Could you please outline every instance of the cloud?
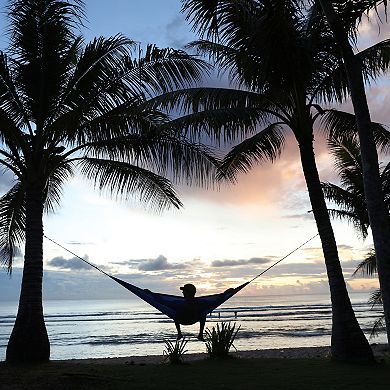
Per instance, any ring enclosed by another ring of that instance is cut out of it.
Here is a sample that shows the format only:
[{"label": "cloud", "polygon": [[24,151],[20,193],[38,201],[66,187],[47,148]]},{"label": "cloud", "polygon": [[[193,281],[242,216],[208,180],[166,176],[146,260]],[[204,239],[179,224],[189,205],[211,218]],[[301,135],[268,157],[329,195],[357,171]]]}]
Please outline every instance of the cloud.
[{"label": "cloud", "polygon": [[67,244],[72,245],[93,245],[95,244],[94,242],[90,242],[74,241],[68,241]]},{"label": "cloud", "polygon": [[180,269],[187,268],[187,264],[169,263],[166,257],[162,255],[161,255],[156,258],[157,259],[146,260],[138,266],[138,269],[142,271],[156,271],[163,270],[176,269]]},{"label": "cloud", "polygon": [[337,249],[342,250],[352,250],[355,248],[351,246],[346,244],[341,244],[336,246],[339,248]]},{"label": "cloud", "polygon": [[313,221],[314,219],[314,217],[313,213],[309,212],[305,212],[307,213],[292,214],[288,215],[283,215],[282,218],[289,219],[307,220]]},{"label": "cloud", "polygon": [[[307,186],[303,175],[297,142],[291,131],[286,128],[285,135],[285,146],[280,157],[273,163],[266,161],[259,165],[255,165],[247,174],[242,173],[237,175],[237,183],[234,185],[222,183],[218,191],[212,191],[194,188],[184,188],[183,194],[221,204],[238,205],[260,205],[265,212],[271,213],[282,208],[285,214],[298,215],[306,220],[314,220],[313,214],[302,216],[312,209],[307,191]],[[336,176],[328,149],[326,139],[318,127],[315,132],[316,136],[314,144],[317,166],[322,181],[334,179]]]},{"label": "cloud", "polygon": [[[85,270],[89,271],[94,269],[89,265],[79,259],[75,257],[74,258],[66,259],[64,257],[60,256],[59,257],[55,257],[47,262],[47,265],[51,267],[63,270]],[[85,256],[86,259],[88,259],[88,256]]]},{"label": "cloud", "polygon": [[175,17],[167,24],[166,29],[166,37],[168,41],[168,45],[177,49],[183,49],[184,47],[192,37],[192,35],[188,33],[188,28],[184,18],[182,15],[180,15]]},{"label": "cloud", "polygon": [[232,260],[216,260],[212,262],[211,266],[214,267],[234,267],[246,265],[251,264],[264,264],[268,263],[271,259],[261,258],[252,258],[245,260],[246,259]]}]

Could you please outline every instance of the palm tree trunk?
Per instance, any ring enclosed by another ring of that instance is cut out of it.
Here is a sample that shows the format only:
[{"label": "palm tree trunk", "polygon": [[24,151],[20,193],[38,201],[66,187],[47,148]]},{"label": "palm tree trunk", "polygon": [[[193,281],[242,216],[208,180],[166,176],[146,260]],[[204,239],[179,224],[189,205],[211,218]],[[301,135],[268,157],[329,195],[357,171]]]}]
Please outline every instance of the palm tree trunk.
[{"label": "palm tree trunk", "polygon": [[332,328],[331,347],[332,359],[342,361],[369,361],[373,360],[373,354],[370,346],[356,319],[347,290],[338,255],[337,247],[334,235],[321,186],[320,180],[316,165],[312,139],[312,135],[299,139],[299,144],[302,167],[308,190],[312,208],[321,241],[329,283],[332,308]]},{"label": "palm tree trunk", "polygon": [[354,54],[348,39],[348,36],[342,25],[338,16],[334,10],[331,1],[327,0],[320,0],[321,5],[328,22],[342,53],[349,84],[357,125],[360,143],[363,172],[363,179],[364,189],[370,224],[372,232],[377,262],[378,273],[383,302],[388,342],[390,342],[390,223],[387,210],[384,201],[379,171],[378,157],[373,134],[370,127],[371,123],[371,119],[366,97],[364,82],[362,74],[361,63]]},{"label": "palm tree trunk", "polygon": [[26,189],[26,237],[24,267],[18,311],[14,327],[11,335],[9,341],[6,354],[6,361],[12,363],[37,362],[48,361],[50,356],[50,347],[43,314],[42,297],[43,261],[43,193],[42,189],[35,186],[28,186]]}]

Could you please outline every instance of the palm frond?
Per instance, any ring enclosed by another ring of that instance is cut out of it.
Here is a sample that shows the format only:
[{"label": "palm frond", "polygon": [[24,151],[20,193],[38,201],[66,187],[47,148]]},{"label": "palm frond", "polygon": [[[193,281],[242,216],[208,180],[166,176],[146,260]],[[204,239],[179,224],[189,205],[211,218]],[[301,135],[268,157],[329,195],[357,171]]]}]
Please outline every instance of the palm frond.
[{"label": "palm frond", "polygon": [[362,70],[364,78],[368,82],[382,75],[389,70],[390,62],[390,39],[386,39],[358,53],[357,56],[362,62]]},{"label": "palm frond", "polygon": [[382,185],[384,197],[384,199],[387,210],[389,210],[389,215],[390,213],[390,161],[384,168],[381,173]]},{"label": "palm frond", "polygon": [[259,93],[265,91],[268,85],[267,79],[265,76],[267,73],[261,65],[264,60],[248,50],[245,50],[220,43],[203,40],[196,40],[186,46],[191,49],[195,49],[197,53],[204,56],[210,60],[217,66],[219,76],[228,75],[230,83],[238,87],[242,87]]},{"label": "palm frond", "polygon": [[242,109],[240,108],[222,108],[218,109],[210,110],[185,115],[171,121],[169,127],[185,134],[191,140],[207,139],[218,145],[229,145],[233,142],[241,141],[244,138],[257,132],[257,127],[268,123],[267,118],[272,116],[267,113],[263,113],[257,109],[251,108]]},{"label": "palm frond", "polygon": [[[0,51],[0,106],[10,121],[14,122],[16,126],[23,128],[28,128],[28,114],[25,109],[23,99],[17,87],[17,82],[15,79],[14,69],[10,66],[8,56],[4,53]],[[2,128],[1,131],[4,132],[6,128]]]},{"label": "palm frond", "polygon": [[214,39],[229,36],[233,25],[239,25],[245,28],[245,21],[248,22],[248,18],[244,18],[251,11],[252,15],[262,7],[261,3],[250,0],[182,0],[182,12],[186,14],[186,19],[193,25],[193,30],[198,32],[200,36]]},{"label": "palm frond", "polygon": [[169,133],[169,125],[167,125],[163,131],[157,128],[155,132],[149,132],[145,134],[133,134],[120,138],[115,138],[108,140],[102,140],[87,144],[79,150],[88,156],[95,158],[103,158],[125,162],[141,166],[156,173],[161,176],[170,177],[174,183],[179,183],[194,184],[207,187],[212,185],[216,169],[219,163],[214,151],[209,147],[202,144],[190,142],[183,137],[179,137],[175,134]]},{"label": "palm frond", "polygon": [[287,122],[289,114],[284,107],[276,103],[266,94],[260,94],[244,90],[225,88],[192,88],[176,91],[151,99],[150,104],[159,108],[170,111],[175,109],[180,115],[165,125],[172,129],[176,129],[180,134],[184,134],[192,140],[202,140],[207,136],[211,141],[218,144],[241,140],[247,136],[254,134],[259,126],[266,126],[278,119]]},{"label": "palm frond", "polygon": [[120,97],[123,101],[124,88],[120,76],[123,65],[123,59],[129,52],[133,46],[133,42],[119,34],[115,36],[107,38],[100,37],[94,39],[82,48],[82,39],[76,39],[73,47],[69,49],[63,61],[71,65],[64,78],[63,83],[59,91],[56,106],[52,116],[47,122],[53,128],[56,128],[52,123],[71,111],[74,118],[76,113],[87,116],[93,115],[94,111],[101,112],[102,106],[107,105],[111,98],[115,103]]},{"label": "palm frond", "polygon": [[12,49],[17,53],[21,61],[29,62],[31,58],[38,58],[43,54],[41,46],[36,43],[45,43],[44,47],[49,47],[58,52],[64,51],[71,46],[75,37],[74,31],[82,25],[82,19],[84,16],[84,2],[81,0],[68,0],[64,1],[56,0],[14,0],[9,4],[8,15],[10,23],[9,27]]},{"label": "palm frond", "polygon": [[[381,76],[389,70],[390,60],[390,40],[384,40],[356,54],[356,57],[360,59],[362,63],[362,71],[365,82],[369,84],[374,80]],[[340,103],[346,100],[350,93],[344,63],[340,60],[333,61],[333,66],[327,73],[323,75],[323,79],[319,83],[316,93],[319,97],[328,102],[335,100]]]},{"label": "palm frond", "polygon": [[[321,32],[321,44],[324,48],[324,38],[329,37],[327,45],[327,54],[332,54],[331,66],[328,71],[321,75],[322,80],[319,80],[316,93],[320,99],[325,101],[330,102],[335,100],[340,103],[344,101],[349,95],[349,88],[344,63],[340,58],[338,46],[333,38],[333,34],[329,31],[329,27],[326,26],[326,30]],[[362,64],[362,72],[366,83],[368,84],[389,70],[390,53],[389,40],[386,39],[366,49],[356,53],[356,57],[359,58]],[[358,2],[350,2],[350,10],[348,6],[339,13],[342,23],[347,23],[347,29],[352,35],[352,40],[356,39],[357,30],[355,30],[359,24],[359,18],[352,10]],[[323,28],[325,18],[322,13],[322,9],[318,1],[314,1],[310,11],[309,21],[317,28]],[[338,8],[335,3],[333,7]],[[367,18],[370,13],[366,13]],[[345,21],[344,17],[348,18]],[[347,14],[351,11],[350,15]]]},{"label": "palm frond", "polygon": [[[81,56],[73,78],[69,82],[62,105],[65,109],[49,129],[62,134],[64,126],[69,130],[68,142],[88,142],[92,141],[91,135],[98,137],[104,129],[108,130],[106,136],[118,137],[130,131],[138,131],[136,124],[140,119],[150,121],[153,117],[160,120],[165,116],[161,111],[150,108],[147,103],[150,98],[160,93],[165,93],[171,89],[187,87],[192,83],[200,79],[207,65],[202,61],[181,51],[170,49],[160,49],[151,45],[147,47],[145,54],[140,54],[135,58],[131,57],[134,52],[132,42],[121,36],[117,36],[108,39],[102,38],[96,40],[88,45]],[[100,130],[96,131],[99,126]]]},{"label": "palm frond", "polygon": [[13,260],[18,246],[24,241],[25,235],[25,194],[24,187],[19,183],[17,183],[4,195],[0,199],[0,261],[7,267],[9,272],[11,272]]},{"label": "palm frond", "polygon": [[374,131],[374,139],[377,146],[382,153],[387,154],[390,150],[390,131],[389,131],[387,126],[383,125],[379,125],[381,126],[375,126]]},{"label": "palm frond", "polygon": [[348,97],[350,92],[344,64],[338,56],[334,56],[329,67],[326,72],[322,72],[316,75],[317,80],[315,81],[312,93],[312,98],[319,102],[331,103],[335,102],[340,103],[344,102]]},{"label": "palm frond", "polygon": [[60,205],[62,193],[62,189],[65,182],[71,178],[74,175],[71,164],[63,163],[60,165],[56,166],[54,170],[50,173],[44,195],[45,200],[44,203],[44,209],[46,213],[51,213],[55,211]]},{"label": "palm frond", "polygon": [[113,196],[127,200],[131,196],[137,196],[140,201],[154,210],[158,211],[173,206],[177,208],[183,206],[178,198],[169,180],[145,169],[128,163],[101,159],[87,158],[81,158],[78,163],[81,169],[81,174],[95,183],[95,187],[102,191],[106,190]]},{"label": "palm frond", "polygon": [[376,261],[375,250],[371,249],[366,255],[363,261],[359,263],[359,264],[353,274],[353,276],[360,274],[363,276],[367,275],[371,276],[377,273],[377,265]]},{"label": "palm frond", "polygon": [[[325,111],[321,118],[321,122],[322,128],[327,136],[329,138],[342,140],[346,136],[353,138],[357,138],[357,130],[356,119],[354,114],[349,113],[335,109],[330,109]],[[386,135],[389,134],[384,125],[376,122],[371,122],[371,127],[380,147],[385,148],[390,138]]]},{"label": "palm frond", "polygon": [[346,220],[351,223],[353,227],[357,233],[363,240],[367,238],[368,234],[368,226],[369,226],[367,222],[362,221],[360,215],[353,210],[351,211],[342,209],[338,209],[328,208],[329,215],[333,218],[337,218],[341,220]]},{"label": "palm frond", "polygon": [[340,18],[346,31],[348,31],[350,35],[353,39],[356,39],[358,32],[358,28],[361,22],[364,18],[369,19],[370,17],[370,11],[374,11],[378,17],[379,16],[378,9],[380,5],[384,6],[386,11],[388,0],[360,0],[358,1],[348,1],[334,2],[334,7]]},{"label": "palm frond", "polygon": [[337,139],[333,138],[328,140],[328,145],[331,152],[335,159],[334,161],[334,165],[341,179],[341,181],[344,187],[349,188],[356,194],[363,196],[363,181],[362,176],[363,168],[360,153],[359,142],[355,136],[347,135]]},{"label": "palm frond", "polygon": [[383,315],[375,320],[372,327],[370,334],[370,339],[371,339],[378,336],[380,332],[385,332],[386,330],[385,320],[385,316],[383,313]]},{"label": "palm frond", "polygon": [[210,110],[217,109],[239,108],[243,109],[248,108],[255,108],[262,112],[267,112],[271,113],[280,110],[279,106],[272,101],[267,95],[241,89],[227,88],[202,87],[198,88],[188,88],[170,92],[154,97],[144,104],[148,106],[170,112],[173,111],[185,114]]},{"label": "palm frond", "polygon": [[24,106],[29,110],[30,119],[37,123],[38,133],[42,130],[45,120],[53,112],[64,75],[69,65],[63,61],[64,55],[73,45],[76,37],[75,32],[76,28],[80,26],[79,18],[82,13],[83,1],[73,0],[68,1],[50,0],[39,1],[35,0],[17,0],[10,3],[9,10],[11,49],[15,56],[16,65],[14,69],[19,88],[22,93]]},{"label": "palm frond", "polygon": [[108,140],[114,138],[124,137],[129,134],[139,134],[150,131],[170,120],[165,113],[155,109],[149,109],[144,103],[138,99],[128,99],[127,101],[114,107],[103,113],[96,113],[93,115],[82,115],[82,111],[77,110],[73,110],[61,116],[52,126],[53,131],[57,133],[56,142],[62,142],[71,147],[75,147],[101,140]]},{"label": "palm frond", "polygon": [[335,218],[345,219],[352,224],[356,231],[361,235],[363,239],[367,237],[369,224],[368,214],[363,194],[356,194],[350,189],[348,190],[331,183],[321,183],[325,198],[329,201],[333,202],[339,209],[328,209],[331,216]]},{"label": "palm frond", "polygon": [[219,180],[228,179],[235,182],[236,177],[239,172],[247,173],[251,169],[254,164],[260,163],[266,160],[273,161],[279,156],[284,145],[284,139],[282,123],[273,123],[258,133],[251,137],[246,139],[242,142],[234,147],[232,149],[224,158],[219,170],[218,176]]},{"label": "palm frond", "polygon": [[143,53],[137,57],[127,58],[125,63],[127,68],[131,70],[127,74],[125,79],[128,84],[137,85],[138,82],[142,87],[143,92],[147,94],[149,98],[159,94],[178,89],[187,88],[191,86],[196,82],[200,82],[208,72],[210,68],[209,64],[202,60],[181,50],[177,50],[170,48],[159,48],[154,45],[148,45]]},{"label": "palm frond", "polygon": [[371,294],[368,303],[370,303],[373,307],[379,305],[383,305],[383,300],[382,293],[380,289],[375,289]]},{"label": "palm frond", "polygon": [[[349,35],[352,43],[356,44],[360,26],[362,21],[371,19],[372,11],[376,14],[378,21],[381,21],[379,10],[380,5],[383,5],[386,13],[388,0],[361,0],[357,1],[335,1],[331,3],[340,20],[341,25]],[[323,20],[324,18],[319,0],[311,0],[307,2],[315,9],[317,20]],[[301,3],[305,3],[303,0]]]},{"label": "palm frond", "polygon": [[369,219],[365,200],[363,183],[362,164],[360,156],[359,144],[354,136],[347,135],[343,135],[341,139],[330,139],[328,142],[331,152],[335,159],[334,165],[341,180],[341,186],[330,183],[322,183],[322,188],[326,199],[332,202],[339,207],[338,211],[335,210],[331,212],[333,217],[344,218],[353,224],[356,231],[364,238],[368,235]]},{"label": "palm frond", "polygon": [[76,65],[69,76],[67,82],[59,94],[55,111],[48,124],[47,133],[52,134],[51,138],[56,140],[56,134],[63,133],[63,127],[77,129],[84,122],[105,114],[123,103],[126,99],[130,98],[130,92],[123,83],[124,68],[123,62],[133,46],[133,42],[121,35],[108,38],[96,38],[86,46],[77,57]]}]

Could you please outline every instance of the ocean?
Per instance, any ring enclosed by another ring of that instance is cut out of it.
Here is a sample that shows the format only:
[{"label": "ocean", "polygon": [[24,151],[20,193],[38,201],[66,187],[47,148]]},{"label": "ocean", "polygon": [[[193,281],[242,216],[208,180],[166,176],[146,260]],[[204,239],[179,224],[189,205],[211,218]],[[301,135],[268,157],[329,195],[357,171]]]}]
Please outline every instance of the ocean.
[{"label": "ocean", "polygon": [[[146,355],[161,355],[165,348],[165,340],[174,341],[176,336],[175,326],[171,320],[140,300],[131,299],[127,300],[66,300],[45,302],[45,318],[51,345],[51,360],[112,357]],[[288,296],[261,296],[255,297],[235,296],[212,313],[207,319],[206,328],[211,329],[217,322],[224,321],[234,323],[240,328],[234,346],[239,350],[245,350],[318,346],[326,346],[330,344],[331,326],[331,307],[328,295],[292,295]],[[369,335],[373,322],[382,314],[376,309],[372,310],[367,301],[368,293],[351,293],[350,296],[359,322],[364,332]],[[6,347],[15,319],[17,308],[17,302],[0,302],[0,360],[4,360]],[[189,353],[205,352],[205,344],[196,340],[199,324],[181,327],[188,342],[186,348]],[[382,333],[370,342],[381,343],[386,342],[386,333]]]}]

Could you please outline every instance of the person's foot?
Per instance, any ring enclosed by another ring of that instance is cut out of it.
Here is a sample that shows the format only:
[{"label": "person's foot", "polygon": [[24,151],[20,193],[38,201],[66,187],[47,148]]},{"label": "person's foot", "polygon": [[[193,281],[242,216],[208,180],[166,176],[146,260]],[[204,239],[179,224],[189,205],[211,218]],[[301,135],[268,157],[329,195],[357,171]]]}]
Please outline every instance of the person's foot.
[{"label": "person's foot", "polygon": [[182,333],[178,333],[177,338],[177,340],[179,340],[183,338],[183,337]]},{"label": "person's foot", "polygon": [[197,337],[197,338],[199,341],[203,341],[204,343],[205,340],[203,336],[204,335],[199,334]]}]

